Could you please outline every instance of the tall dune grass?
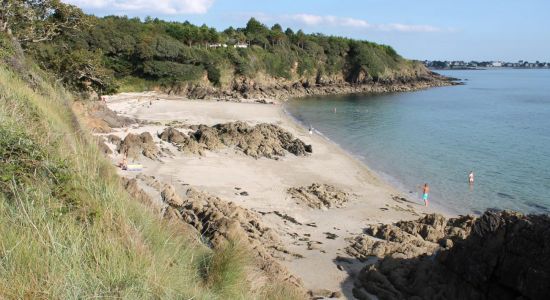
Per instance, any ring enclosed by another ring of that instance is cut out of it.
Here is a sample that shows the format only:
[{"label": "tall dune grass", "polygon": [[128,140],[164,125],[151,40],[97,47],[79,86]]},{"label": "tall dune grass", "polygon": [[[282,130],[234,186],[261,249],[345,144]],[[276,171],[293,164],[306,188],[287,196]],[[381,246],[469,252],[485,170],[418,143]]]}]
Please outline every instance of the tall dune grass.
[{"label": "tall dune grass", "polygon": [[248,252],[242,247],[233,245],[214,251],[204,246],[196,234],[188,232],[180,224],[163,220],[137,201],[132,200],[122,188],[113,167],[101,156],[93,140],[82,130],[69,105],[71,95],[40,73],[34,73],[32,85],[4,65],[0,65],[0,298],[58,299],[109,298],[140,299],[160,298],[165,299],[223,299],[278,298],[297,297],[291,290],[279,289],[272,291],[270,287],[253,294],[244,277]]}]

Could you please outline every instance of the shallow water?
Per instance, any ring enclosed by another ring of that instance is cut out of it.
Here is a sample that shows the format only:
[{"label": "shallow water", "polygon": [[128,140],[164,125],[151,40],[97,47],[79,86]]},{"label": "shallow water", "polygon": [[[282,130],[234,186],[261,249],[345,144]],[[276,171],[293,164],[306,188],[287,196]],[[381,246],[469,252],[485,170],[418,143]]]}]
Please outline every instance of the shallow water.
[{"label": "shallow water", "polygon": [[[550,70],[524,70],[502,69],[498,70],[464,71],[446,71],[441,74],[465,80],[465,85],[430,89],[416,92],[372,95],[329,96],[305,98],[288,102],[286,106],[287,111],[306,126],[313,126],[316,130],[366,162],[368,166],[409,195],[411,199],[420,200],[420,186],[427,181],[431,187],[430,201],[452,212],[459,213],[478,213],[488,208],[511,209],[527,212],[550,213]],[[466,181],[470,169],[475,172],[475,183],[472,188]]]}]

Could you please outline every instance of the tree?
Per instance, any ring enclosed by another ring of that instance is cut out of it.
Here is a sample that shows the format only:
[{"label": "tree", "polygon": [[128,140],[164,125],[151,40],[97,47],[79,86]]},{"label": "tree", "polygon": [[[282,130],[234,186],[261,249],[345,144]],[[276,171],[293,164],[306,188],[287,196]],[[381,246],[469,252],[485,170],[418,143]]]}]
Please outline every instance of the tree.
[{"label": "tree", "polygon": [[303,49],[304,48],[304,44],[307,38],[303,31],[302,30],[298,30],[298,32],[296,34],[296,42],[299,47]]},{"label": "tree", "polygon": [[263,45],[265,49],[268,42],[267,37],[269,33],[269,29],[254,18],[251,18],[247,23],[245,30],[246,35],[248,40],[252,43]]},{"label": "tree", "polygon": [[274,24],[271,28],[272,31],[281,32],[282,32],[282,28],[280,24],[276,23],[277,24]]},{"label": "tree", "polygon": [[291,28],[287,28],[285,32],[285,34],[286,34],[288,38],[290,38],[294,36],[294,32]]},{"label": "tree", "polygon": [[277,24],[276,24],[272,26],[271,31],[269,35],[272,45],[278,44],[276,45],[278,45],[285,39],[285,35],[282,31],[282,29],[281,25]]},{"label": "tree", "polygon": [[2,0],[0,3],[0,31],[4,32],[14,37],[21,43],[32,43],[50,40],[65,30],[76,29],[84,24],[86,18],[83,12],[78,8],[72,5],[64,4],[57,0]]},{"label": "tree", "polygon": [[252,18],[247,22],[246,27],[246,29],[245,30],[247,35],[250,34],[254,35],[255,34],[264,34],[267,32],[267,28],[264,25],[254,18]]},{"label": "tree", "polygon": [[208,32],[208,41],[211,43],[218,43],[220,40],[220,36],[216,29],[214,28],[210,28]]}]

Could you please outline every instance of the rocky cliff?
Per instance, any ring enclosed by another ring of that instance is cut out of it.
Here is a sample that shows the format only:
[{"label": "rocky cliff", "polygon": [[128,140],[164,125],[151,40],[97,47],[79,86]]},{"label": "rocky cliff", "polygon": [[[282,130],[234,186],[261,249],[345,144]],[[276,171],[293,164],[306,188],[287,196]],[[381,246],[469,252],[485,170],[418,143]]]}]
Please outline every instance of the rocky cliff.
[{"label": "rocky cliff", "polygon": [[375,263],[368,265],[360,273],[355,283],[354,294],[358,299],[372,299],[370,295],[375,295],[380,299],[548,299],[550,292],[550,217],[546,215],[523,215],[516,212],[487,212],[479,218],[465,217],[447,219],[439,215],[429,215],[416,221],[400,222],[393,225],[384,225],[372,226],[365,231],[368,233],[353,240],[348,251],[363,259],[370,256],[384,256]]},{"label": "rocky cliff", "polygon": [[366,77],[362,77],[352,82],[346,80],[341,76],[302,78],[294,80],[289,80],[258,75],[254,79],[242,76],[231,79],[228,83],[218,87],[213,86],[207,82],[187,82],[176,85],[158,87],[164,92],[188,97],[194,99],[209,99],[240,100],[244,99],[265,100],[275,99],[284,101],[290,98],[320,95],[364,93],[403,92],[435,87],[459,84],[452,78],[445,77],[429,71],[427,69],[414,72],[416,73],[389,77],[385,79],[374,79]]}]

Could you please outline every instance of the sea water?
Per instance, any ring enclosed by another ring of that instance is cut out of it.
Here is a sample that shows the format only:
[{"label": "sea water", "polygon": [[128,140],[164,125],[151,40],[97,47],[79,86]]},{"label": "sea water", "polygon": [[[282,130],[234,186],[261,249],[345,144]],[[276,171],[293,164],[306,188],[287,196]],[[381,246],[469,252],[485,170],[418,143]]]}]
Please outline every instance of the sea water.
[{"label": "sea water", "polygon": [[[284,108],[295,118],[306,126],[311,126],[317,131],[361,159],[373,170],[397,187],[411,199],[420,202],[421,185],[428,183],[431,189],[429,202],[455,213],[479,213],[489,208],[518,210],[527,213],[550,213],[550,70],[495,69],[491,70],[448,71],[439,73],[464,80],[465,85],[434,88],[413,92],[369,95],[330,96],[303,98],[289,101]],[[468,173],[474,171],[476,182],[472,185],[468,185]]]}]

